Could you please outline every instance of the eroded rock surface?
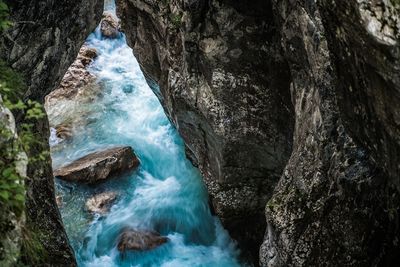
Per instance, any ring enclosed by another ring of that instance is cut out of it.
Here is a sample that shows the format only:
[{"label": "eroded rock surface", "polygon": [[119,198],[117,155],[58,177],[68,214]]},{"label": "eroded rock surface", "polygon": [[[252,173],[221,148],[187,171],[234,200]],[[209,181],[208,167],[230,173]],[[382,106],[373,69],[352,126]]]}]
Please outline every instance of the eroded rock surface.
[{"label": "eroded rock surface", "polygon": [[110,12],[103,12],[103,17],[101,21],[100,28],[101,32],[104,37],[113,39],[118,37],[120,33],[119,32],[119,28],[120,28],[119,24],[119,20],[115,15]]},{"label": "eroded rock surface", "polygon": [[90,184],[103,181],[113,176],[135,168],[139,165],[139,160],[135,155],[131,147],[114,147],[106,150],[94,152],[87,155],[74,161],[73,162],[54,171],[54,176],[55,176],[63,180],[86,183]]},{"label": "eroded rock surface", "polygon": [[357,0],[345,1],[256,1],[179,1],[117,0],[122,26],[151,87],[159,97],[167,113],[185,140],[188,156],[202,171],[215,211],[233,238],[238,240],[242,247],[256,253],[264,226],[262,215],[258,210],[266,205],[267,229],[260,252],[260,265],[266,266],[392,266],[399,258],[399,148],[400,125],[399,88],[400,69],[399,56],[399,2],[386,0],[370,1]]},{"label": "eroded rock surface", "polygon": [[68,69],[57,89],[53,91],[45,97],[45,107],[51,127],[55,128],[57,137],[63,140],[68,140],[72,138],[75,132],[80,131],[87,122],[86,118],[92,111],[85,103],[96,101],[101,95],[101,86],[96,81],[96,76],[88,70],[89,65],[94,61],[97,56],[96,49],[83,45],[80,50],[76,59]]},{"label": "eroded rock surface", "polygon": [[56,102],[63,98],[66,99],[71,99],[77,95],[81,91],[89,85],[94,82],[96,77],[85,68],[96,58],[97,54],[96,49],[88,47],[84,45],[80,50],[76,59],[68,69],[61,82],[58,88],[46,96],[45,100],[47,109]]},{"label": "eroded rock surface", "polygon": [[152,89],[159,97],[171,121],[175,124],[186,144],[187,155],[202,172],[215,211],[224,225],[243,248],[251,250],[256,259],[265,228],[264,207],[290,155],[293,129],[293,110],[290,100],[289,87],[290,75],[288,66],[281,56],[280,37],[272,17],[272,7],[268,1],[223,1],[121,1],[117,1],[122,27]]},{"label": "eroded rock surface", "polygon": [[117,247],[120,252],[123,252],[131,250],[136,251],[145,251],[157,248],[163,244],[168,242],[168,238],[162,236],[158,233],[154,231],[143,230],[125,229],[121,235],[119,236],[118,243]]},{"label": "eroded rock surface", "polygon": [[[400,72],[394,70],[399,68],[399,50],[381,43],[376,36],[370,33],[359,9],[368,1],[319,1],[319,7],[313,2],[307,3],[275,0],[274,5],[280,20],[283,46],[290,66],[293,79],[291,87],[296,116],[293,152],[280,181],[266,207],[266,214],[268,224],[264,243],[260,251],[261,266],[393,266],[399,259],[399,187],[398,166],[392,161],[398,161],[399,141],[395,132],[399,130],[396,118],[400,109],[398,96]],[[377,1],[385,10],[385,1]]]},{"label": "eroded rock surface", "polygon": [[111,206],[117,198],[117,193],[115,192],[102,192],[104,193],[97,194],[90,198],[86,201],[86,208],[88,211],[92,213],[105,214],[108,212]]}]

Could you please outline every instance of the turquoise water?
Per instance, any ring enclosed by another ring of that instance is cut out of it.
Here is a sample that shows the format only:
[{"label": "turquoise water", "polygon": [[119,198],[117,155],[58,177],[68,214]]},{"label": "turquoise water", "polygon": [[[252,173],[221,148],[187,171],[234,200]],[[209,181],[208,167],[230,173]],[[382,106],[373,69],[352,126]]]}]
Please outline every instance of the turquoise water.
[{"label": "turquoise water", "polygon": [[[86,104],[84,118],[85,126],[75,133],[71,142],[60,142],[54,136],[51,140],[53,164],[55,168],[72,161],[95,150],[117,145],[131,145],[141,162],[140,169],[95,186],[80,185],[56,180],[57,195],[63,197],[60,209],[66,229],[80,266],[174,266],[240,266],[238,260],[238,251],[217,218],[210,213],[207,194],[198,170],[192,166],[185,156],[183,143],[175,128],[169,122],[158,100],[146,83],[131,49],[127,45],[123,34],[116,40],[102,39],[98,29],[86,39],[88,46],[97,48],[99,55],[90,67],[90,72],[97,76],[98,81],[102,86],[101,96],[97,100]],[[121,255],[116,248],[117,237],[124,227],[155,230],[168,237],[170,242],[153,250],[145,252],[131,252]],[[106,216],[88,214],[85,210],[85,200],[97,192],[114,191],[120,196]]]}]

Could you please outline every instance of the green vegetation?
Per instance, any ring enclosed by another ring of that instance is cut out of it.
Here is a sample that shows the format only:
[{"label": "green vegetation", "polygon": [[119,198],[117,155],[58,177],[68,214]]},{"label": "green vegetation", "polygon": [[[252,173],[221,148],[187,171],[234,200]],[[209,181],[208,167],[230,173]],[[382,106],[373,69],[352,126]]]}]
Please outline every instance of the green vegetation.
[{"label": "green vegetation", "polygon": [[175,28],[180,28],[182,24],[182,15],[180,14],[170,14],[170,19]]},{"label": "green vegetation", "polygon": [[[25,152],[29,151],[30,147],[38,143],[32,131],[33,125],[33,121],[44,117],[43,108],[39,103],[29,100],[25,102],[21,100],[26,87],[21,76],[9,67],[5,62],[0,59],[0,208],[0,236],[0,265],[4,264],[5,266],[16,265],[23,257],[28,262],[36,262],[39,255],[43,255],[43,247],[39,242],[35,232],[30,230],[24,225],[25,195],[25,188],[24,181],[26,173],[24,169],[28,162]],[[8,19],[8,9],[6,4],[0,0],[0,35],[4,34],[5,30],[13,24]],[[18,128],[17,133],[10,122],[14,118],[7,110],[9,110],[23,122],[18,124]],[[29,161],[43,160],[46,156],[41,154],[34,157],[30,157]],[[23,250],[24,255],[21,255],[21,247]]]},{"label": "green vegetation", "polygon": [[10,25],[11,27],[11,23],[8,19],[8,8],[6,4],[1,0],[0,1],[0,32],[2,32],[8,28]]},{"label": "green vegetation", "polygon": [[33,231],[23,227],[22,232],[22,257],[21,261],[29,263],[33,266],[42,266],[48,256],[47,250],[46,252],[42,244],[39,240],[43,240],[43,234],[40,234],[39,230]]}]

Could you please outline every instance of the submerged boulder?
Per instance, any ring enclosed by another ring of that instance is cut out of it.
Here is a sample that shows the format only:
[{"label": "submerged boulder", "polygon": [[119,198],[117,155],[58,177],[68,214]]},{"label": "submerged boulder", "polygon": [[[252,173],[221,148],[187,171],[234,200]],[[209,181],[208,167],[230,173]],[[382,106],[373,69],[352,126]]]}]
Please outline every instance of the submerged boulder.
[{"label": "submerged boulder", "polygon": [[61,195],[56,195],[56,203],[59,208],[62,207],[63,203],[63,199]]},{"label": "submerged boulder", "polygon": [[126,250],[145,251],[153,249],[160,246],[165,243],[169,240],[167,237],[161,236],[158,232],[146,230],[135,230],[130,228],[124,230],[119,237],[117,249],[121,252],[125,252]]},{"label": "submerged boulder", "polygon": [[104,12],[103,15],[103,19],[102,17],[100,28],[101,32],[104,37],[114,39],[118,37],[119,33],[119,22],[118,18],[111,13],[109,12]]},{"label": "submerged boulder", "polygon": [[86,208],[89,212],[94,213],[104,214],[108,212],[112,204],[116,199],[117,197],[117,193],[115,192],[104,192],[93,196],[87,200],[86,204]]},{"label": "submerged boulder", "polygon": [[85,67],[91,63],[93,62],[93,60],[98,56],[97,51],[95,48],[84,45],[80,50],[80,51],[77,58]]},{"label": "submerged boulder", "polygon": [[125,147],[116,147],[92,153],[78,159],[73,162],[54,171],[54,176],[67,181],[73,181],[92,184],[93,183],[103,181],[117,174],[133,169],[139,165],[139,161],[131,147],[127,146]]}]

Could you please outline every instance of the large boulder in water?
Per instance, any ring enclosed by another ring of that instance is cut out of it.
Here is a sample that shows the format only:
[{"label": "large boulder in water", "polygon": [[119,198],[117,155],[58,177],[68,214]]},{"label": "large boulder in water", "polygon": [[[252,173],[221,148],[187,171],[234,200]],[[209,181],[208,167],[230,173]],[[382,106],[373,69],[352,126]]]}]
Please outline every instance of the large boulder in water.
[{"label": "large boulder in water", "polygon": [[93,196],[86,201],[86,208],[89,212],[93,213],[104,214],[108,212],[112,204],[116,199],[117,197],[117,193],[115,192],[104,192]]},{"label": "large boulder in water", "polygon": [[87,183],[94,183],[105,180],[117,174],[119,174],[132,169],[139,165],[139,161],[131,147],[127,146],[125,147],[116,147],[101,151],[94,152],[76,160],[73,162],[54,171],[54,176],[67,181],[73,181]]},{"label": "large boulder in water", "polygon": [[109,12],[104,12],[103,15],[103,17],[101,21],[100,29],[103,36],[109,38],[114,39],[118,37],[119,33],[119,21],[117,17],[111,13]]},{"label": "large boulder in water", "polygon": [[158,232],[145,230],[141,231],[128,228],[124,230],[119,237],[117,249],[121,252],[125,252],[126,250],[145,251],[153,249],[167,242],[168,238],[160,235]]}]

